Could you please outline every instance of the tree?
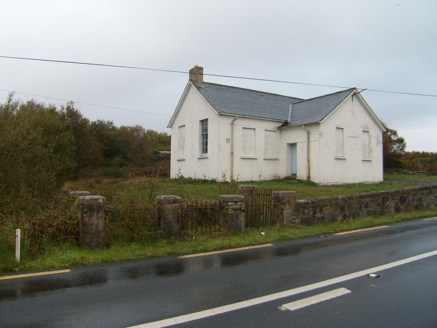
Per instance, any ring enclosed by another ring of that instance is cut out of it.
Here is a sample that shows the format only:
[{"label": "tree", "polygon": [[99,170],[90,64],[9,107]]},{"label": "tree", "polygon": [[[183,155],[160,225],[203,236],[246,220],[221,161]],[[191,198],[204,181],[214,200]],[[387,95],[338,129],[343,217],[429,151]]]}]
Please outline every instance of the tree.
[{"label": "tree", "polygon": [[153,152],[156,154],[158,151],[163,150],[170,150],[171,144],[171,136],[164,132],[158,132],[153,130],[147,129],[146,133],[148,137],[151,141],[153,146]]},{"label": "tree", "polygon": [[399,137],[397,131],[386,127],[387,132],[383,135],[383,149],[384,169],[390,169],[403,168],[404,166],[401,160],[406,148],[406,143],[404,137]]},{"label": "tree", "polygon": [[103,159],[103,155],[102,146],[96,138],[96,137],[91,134],[90,127],[90,121],[86,118],[84,118],[78,109],[76,109],[73,102],[69,102],[65,107],[61,105],[61,109],[59,113],[61,120],[68,123],[68,129],[74,134],[76,150],[74,157],[78,169],[93,168],[97,168],[101,163]]},{"label": "tree", "polygon": [[91,133],[102,146],[103,149],[104,165],[114,165],[119,166],[127,164],[129,150],[129,146],[127,142],[124,138],[119,128],[116,127],[112,121],[97,120],[90,123],[90,129]]},{"label": "tree", "polygon": [[138,125],[133,126],[121,126],[119,130],[124,139],[129,146],[128,159],[130,163],[136,166],[142,167],[146,165],[149,161],[153,153],[152,142],[148,136],[145,132],[144,128]]},{"label": "tree", "polygon": [[74,155],[75,149],[73,134],[69,131],[66,123],[61,120],[54,106],[37,103],[33,100],[22,102],[13,100],[13,94],[10,94],[5,104],[0,104],[0,203],[6,205],[15,198],[28,198],[36,202],[43,200],[59,190],[65,180],[70,177],[75,167]]}]

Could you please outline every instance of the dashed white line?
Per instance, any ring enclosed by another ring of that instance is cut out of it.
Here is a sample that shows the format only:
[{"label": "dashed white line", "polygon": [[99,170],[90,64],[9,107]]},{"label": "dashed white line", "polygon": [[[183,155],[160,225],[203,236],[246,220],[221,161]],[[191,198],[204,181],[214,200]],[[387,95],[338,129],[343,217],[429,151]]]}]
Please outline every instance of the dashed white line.
[{"label": "dashed white line", "polygon": [[310,297],[297,301],[289,303],[282,305],[281,310],[288,310],[293,311],[312,305],[328,300],[347,294],[351,292],[351,291],[345,288],[340,288],[335,290],[324,293]]}]

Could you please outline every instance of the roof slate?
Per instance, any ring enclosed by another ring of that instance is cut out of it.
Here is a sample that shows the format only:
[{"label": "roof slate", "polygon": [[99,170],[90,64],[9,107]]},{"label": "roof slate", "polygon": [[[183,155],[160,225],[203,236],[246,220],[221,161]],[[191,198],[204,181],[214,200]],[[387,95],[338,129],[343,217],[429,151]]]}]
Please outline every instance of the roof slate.
[{"label": "roof slate", "polygon": [[[202,95],[218,113],[224,114],[244,116],[276,120],[285,122],[284,126],[305,124],[321,121],[345,99],[355,88],[305,100],[303,99],[247,89],[205,82],[201,85],[195,85],[197,89]],[[290,103],[292,107],[291,121],[288,123]]]},{"label": "roof slate", "polygon": [[330,113],[346,98],[356,89],[354,88],[326,95],[308,99],[304,101],[296,103],[292,107],[292,111],[291,118],[290,122],[288,122],[283,126],[289,126],[305,124],[309,123],[320,122]]},{"label": "roof slate", "polygon": [[283,121],[288,120],[290,103],[291,104],[301,101],[303,99],[247,89],[210,83],[204,83],[200,86],[196,84],[196,87],[202,95],[218,113],[223,114],[237,115],[261,118]]}]

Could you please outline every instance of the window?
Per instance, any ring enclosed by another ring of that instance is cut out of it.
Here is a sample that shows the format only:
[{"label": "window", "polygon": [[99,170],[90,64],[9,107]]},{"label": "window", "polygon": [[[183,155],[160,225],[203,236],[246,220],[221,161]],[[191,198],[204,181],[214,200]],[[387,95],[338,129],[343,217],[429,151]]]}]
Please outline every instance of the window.
[{"label": "window", "polygon": [[276,158],[277,156],[277,132],[275,131],[267,131],[266,129],[265,134],[265,158]]},{"label": "window", "polygon": [[179,143],[178,152],[178,158],[182,159],[185,158],[185,126],[181,126],[179,127],[178,136]]},{"label": "window", "polygon": [[242,156],[247,157],[255,157],[255,129],[251,128],[243,128],[242,131]]},{"label": "window", "polygon": [[336,157],[344,157],[344,132],[343,128],[336,128]]},{"label": "window", "polygon": [[208,119],[206,119],[201,121],[200,122],[200,155],[203,156],[207,156],[208,154]]},{"label": "window", "polygon": [[370,159],[370,140],[369,131],[363,131],[363,159]]}]

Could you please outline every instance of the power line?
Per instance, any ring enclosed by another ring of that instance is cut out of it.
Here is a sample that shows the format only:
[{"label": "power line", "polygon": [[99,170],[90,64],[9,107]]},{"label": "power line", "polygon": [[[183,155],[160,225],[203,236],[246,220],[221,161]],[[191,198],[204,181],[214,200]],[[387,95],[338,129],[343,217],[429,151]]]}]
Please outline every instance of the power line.
[{"label": "power line", "polygon": [[[119,65],[107,64],[96,63],[80,62],[73,61],[55,60],[49,59],[29,58],[25,57],[3,56],[0,55],[0,58],[23,60],[36,61],[49,62],[70,64],[83,65],[106,67],[117,68],[131,69],[152,71],[183,74],[187,74],[190,72],[183,71],[162,69],[139,67]],[[216,74],[203,74],[206,76],[210,76],[217,77],[238,79],[260,81],[265,82],[269,82],[291,84],[305,85],[310,86],[327,87],[345,89],[349,89],[350,87],[321,84],[299,82],[279,80],[258,78],[237,76]],[[437,97],[437,95],[406,92],[384,90],[372,89],[367,88],[367,91],[385,93],[408,95],[418,96],[433,97]],[[366,89],[364,88],[357,88],[360,89]]]},{"label": "power line", "polygon": [[436,129],[435,127],[425,126],[414,126],[406,125],[390,124],[386,124],[390,127],[395,127],[403,129],[430,129],[434,130]]},{"label": "power line", "polygon": [[[126,111],[133,112],[150,115],[154,115],[167,117],[171,117],[173,115],[155,113],[136,110],[117,107],[102,105],[95,104],[84,102],[76,101],[72,101],[76,104],[81,104],[99,107],[101,107],[113,109]],[[403,129],[430,129],[434,130],[435,128],[436,127],[422,126],[416,126],[397,124],[391,124],[387,123],[387,127],[388,126],[392,128],[395,127]],[[65,99],[45,96],[14,91],[14,93],[15,93],[32,96],[63,101],[68,102],[72,100]],[[0,90],[1,91],[10,92],[9,90],[1,89]]]},{"label": "power line", "polygon": [[[124,108],[101,105],[83,102],[77,101],[73,101],[76,104],[83,104],[92,106],[101,107],[120,110],[134,112],[152,115],[171,117],[171,115],[154,113],[150,112],[141,111],[129,109]],[[19,92],[14,91],[15,93],[32,96],[50,99],[59,100],[67,102],[71,101],[71,100],[64,99],[45,96],[33,94]],[[0,90],[3,91],[9,92],[9,90],[1,89]]]}]

